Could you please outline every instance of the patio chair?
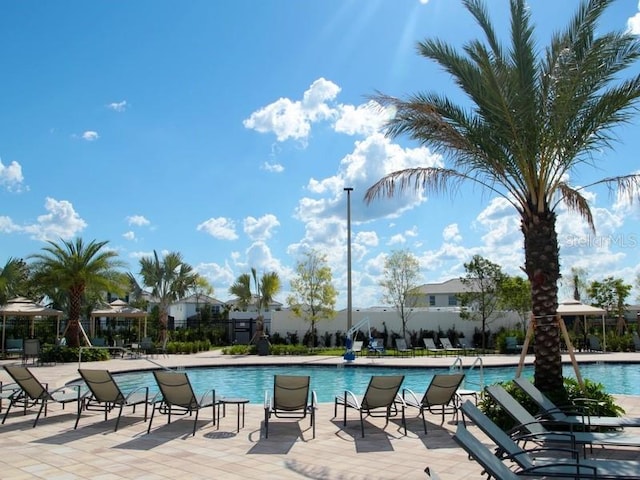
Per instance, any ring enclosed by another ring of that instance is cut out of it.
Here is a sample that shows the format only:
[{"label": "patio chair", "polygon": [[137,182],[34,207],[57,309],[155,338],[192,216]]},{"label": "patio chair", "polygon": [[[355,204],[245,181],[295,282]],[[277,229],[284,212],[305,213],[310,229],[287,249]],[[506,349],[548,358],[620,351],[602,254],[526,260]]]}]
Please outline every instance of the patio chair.
[{"label": "patio chair", "polygon": [[22,338],[16,339],[10,338],[12,339],[6,339],[5,356],[14,355],[22,356],[24,351],[24,341]]},{"label": "patio chair", "polygon": [[392,376],[372,376],[364,395],[359,397],[350,391],[345,390],[344,394],[335,397],[334,406],[334,418],[337,417],[337,410],[339,405],[343,405],[343,426],[346,426],[347,409],[351,408],[356,410],[360,413],[360,418],[362,437],[364,437],[364,416],[379,417],[385,417],[386,420],[385,427],[388,425],[389,419],[392,415],[397,415],[399,408],[401,412],[402,424],[404,428],[405,435],[407,434],[405,414],[405,402],[398,393],[404,379],[404,375],[394,375]]},{"label": "patio chair", "polygon": [[38,360],[40,353],[40,343],[39,339],[26,339],[24,342],[23,360],[23,364],[27,364],[30,357],[35,365]]},{"label": "patio chair", "polygon": [[410,389],[403,389],[402,396],[407,406],[419,409],[423,424],[425,434],[427,434],[427,426],[424,412],[427,410],[431,413],[441,413],[442,417],[441,426],[444,422],[445,418],[445,413],[451,413],[457,417],[457,405],[456,392],[464,378],[464,374],[435,374],[421,399]]},{"label": "patio chair", "polygon": [[353,341],[352,350],[352,351],[354,354],[355,355],[361,355],[362,353],[363,343],[365,342],[361,341]]},{"label": "patio chair", "polygon": [[591,334],[588,338],[588,347],[590,351],[598,351],[602,352],[603,350],[600,340],[597,336]]},{"label": "patio chair", "polygon": [[377,355],[383,355],[385,351],[384,342],[385,341],[381,338],[371,338],[368,345],[368,352]]},{"label": "patio chair", "polygon": [[570,406],[569,414],[555,404],[528,380],[522,377],[514,379],[514,383],[532,399],[541,410],[541,414],[552,421],[563,424],[568,424],[573,427],[600,428],[640,427],[640,417],[623,417],[590,415],[588,411],[574,413],[578,406],[574,405]]},{"label": "patio chair", "polygon": [[465,352],[463,348],[454,347],[448,337],[440,337],[439,340],[440,343],[444,349],[446,355],[450,352],[454,354],[459,354]]},{"label": "patio chair", "polygon": [[530,476],[536,478],[544,478],[549,476],[549,471],[556,472],[561,471],[563,474],[554,474],[553,477],[567,477],[577,479],[598,479],[602,478],[596,468],[581,463],[569,464],[567,463],[556,466],[551,464],[533,465],[529,468],[515,471],[512,470],[488,449],[485,445],[468,431],[464,424],[459,424],[455,433],[454,439],[475,461],[481,465],[487,474],[497,479],[504,480],[518,479],[524,476]]},{"label": "patio chair", "polygon": [[312,429],[312,435],[315,439],[315,411],[317,408],[317,400],[315,391],[310,391],[310,376],[274,375],[274,385],[273,396],[269,396],[269,392],[265,392],[265,399],[264,403],[265,415],[265,438],[268,438],[269,426],[269,420],[272,415],[277,418],[283,418],[304,419],[308,414],[310,417],[310,425]]},{"label": "patio chair", "polygon": [[35,428],[42,412],[46,418],[47,412],[47,406],[49,402],[54,402],[62,404],[63,408],[68,403],[75,402],[77,407],[77,414],[79,415],[82,404],[82,397],[80,385],[72,385],[49,391],[47,385],[44,385],[37,380],[29,369],[25,366],[5,365],[5,369],[19,387],[9,397],[10,402],[1,423],[4,424],[13,406],[22,406],[25,416],[28,409],[37,405],[41,405],[33,424]]},{"label": "patio chair", "polygon": [[532,415],[512,396],[500,385],[496,384],[485,387],[485,390],[503,410],[519,424],[509,432],[514,439],[524,434],[523,440],[533,440],[545,443],[547,442],[570,443],[573,450],[577,446],[581,447],[586,459],[586,446],[588,445],[640,447],[640,435],[629,435],[617,432],[587,432],[583,431],[563,432],[548,430],[544,424],[544,420],[537,419]]},{"label": "patio chair", "polygon": [[[585,473],[588,477],[594,473],[588,469],[596,469],[598,478],[621,478],[640,479],[640,462],[636,461],[614,460],[578,460],[576,451],[555,446],[549,449],[542,447],[529,450],[525,450],[521,447],[488,417],[483,413],[471,402],[467,401],[460,407],[464,417],[473,421],[475,425],[495,443],[497,447],[496,456],[514,461],[521,470],[516,473],[520,475],[534,474],[542,476],[575,478],[577,472],[575,467],[577,463],[587,467],[587,472],[581,472],[580,479]],[[560,458],[556,455],[567,452],[574,458]],[[542,457],[548,450],[554,457]],[[537,466],[540,470],[533,470]]]},{"label": "patio chair", "polygon": [[[84,410],[91,411],[104,411],[104,420],[108,421],[108,413],[119,405],[119,409],[114,431],[117,431],[124,406],[132,406],[134,414],[137,405],[144,405],[144,421],[147,422],[149,397],[149,387],[140,387],[126,394],[121,391],[110,372],[106,370],[79,369],[77,370],[88,387],[91,394],[84,397]],[[80,411],[74,427],[76,429],[81,416]]]},{"label": "patio chair", "polygon": [[409,348],[408,347],[405,339],[400,338],[396,338],[395,340],[396,350],[396,355],[402,356],[406,356],[404,355],[410,356],[413,352],[413,350]]},{"label": "patio chair", "polygon": [[156,411],[162,414],[166,414],[168,418],[167,424],[171,424],[171,415],[191,415],[195,412],[192,436],[195,436],[199,411],[204,408],[212,407],[213,426],[216,422],[215,408],[218,403],[215,396],[215,390],[208,391],[199,397],[196,397],[186,372],[162,371],[153,371],[154,376],[160,391],[160,401],[154,400],[151,417],[148,424],[147,434],[151,431],[153,419]]},{"label": "patio chair", "polygon": [[444,350],[436,346],[434,341],[432,338],[428,338],[424,337],[423,340],[427,353],[433,353],[437,356],[439,354],[444,352]]},{"label": "patio chair", "polygon": [[506,353],[521,353],[523,346],[519,344],[518,343],[517,337],[511,336],[505,338],[506,346]]},{"label": "patio chair", "polygon": [[634,346],[634,348],[636,352],[640,352],[640,337],[638,334],[638,332],[633,332],[633,337],[632,335]]}]

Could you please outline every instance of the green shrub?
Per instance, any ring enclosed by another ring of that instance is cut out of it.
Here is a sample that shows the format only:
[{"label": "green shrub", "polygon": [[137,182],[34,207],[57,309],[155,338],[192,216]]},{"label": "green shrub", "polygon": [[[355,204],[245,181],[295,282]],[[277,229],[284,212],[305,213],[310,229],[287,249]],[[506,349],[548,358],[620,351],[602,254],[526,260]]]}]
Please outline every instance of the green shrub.
[{"label": "green shrub", "polygon": [[[592,415],[619,416],[624,414],[624,410],[616,404],[613,396],[605,392],[602,384],[594,382],[588,379],[584,379],[584,389],[580,388],[577,380],[570,378],[564,378],[565,391],[548,395],[555,404],[561,406],[568,406],[566,410],[589,408],[585,412]],[[517,425],[515,421],[497,405],[489,395],[484,395],[479,403],[480,409],[495,423],[506,432]],[[499,382],[530,414],[535,415],[539,412],[537,404],[511,381]]]},{"label": "green shrub", "polygon": [[[79,358],[79,348],[64,346],[44,346],[41,351],[39,357],[39,361],[42,363],[67,363],[78,362]],[[107,349],[101,349],[83,348],[81,360],[84,362],[99,361],[109,360],[110,356]]]}]

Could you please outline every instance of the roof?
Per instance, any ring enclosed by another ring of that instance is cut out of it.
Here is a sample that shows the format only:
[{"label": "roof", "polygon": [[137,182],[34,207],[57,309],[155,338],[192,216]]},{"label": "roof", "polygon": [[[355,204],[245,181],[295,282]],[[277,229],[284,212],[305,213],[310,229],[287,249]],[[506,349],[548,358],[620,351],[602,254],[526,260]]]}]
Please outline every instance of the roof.
[{"label": "roof", "polygon": [[415,288],[415,292],[424,295],[434,295],[457,294],[469,291],[469,288],[464,284],[460,278],[455,278],[439,283],[427,283]]},{"label": "roof", "polygon": [[600,308],[588,305],[583,304],[576,300],[570,299],[562,302],[558,305],[557,313],[561,315],[569,316],[574,315],[584,315],[603,316],[606,312],[605,310]]}]

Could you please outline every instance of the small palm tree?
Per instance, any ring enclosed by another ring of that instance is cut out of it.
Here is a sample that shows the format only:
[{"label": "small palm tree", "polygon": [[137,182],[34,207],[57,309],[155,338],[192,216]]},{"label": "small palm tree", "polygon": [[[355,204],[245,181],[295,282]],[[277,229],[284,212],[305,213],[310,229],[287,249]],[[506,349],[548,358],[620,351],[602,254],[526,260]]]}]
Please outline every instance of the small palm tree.
[{"label": "small palm tree", "polygon": [[609,147],[613,138],[612,128],[629,121],[640,96],[640,75],[624,80],[622,73],[640,57],[640,40],[628,32],[598,32],[598,22],[613,0],[584,0],[566,28],[554,36],[542,55],[538,53],[529,8],[525,0],[511,0],[511,45],[500,44],[483,2],[479,0],[463,0],[464,5],[484,32],[485,42],[476,39],[466,44],[461,52],[438,39],[422,41],[418,46],[420,54],[436,62],[449,74],[471,103],[471,109],[456,105],[453,100],[434,93],[418,93],[403,99],[382,95],[374,97],[381,105],[395,108],[396,114],[387,127],[390,137],[404,134],[449,156],[453,164],[449,168],[427,167],[392,172],[370,187],[365,196],[368,202],[381,195],[391,196],[405,189],[424,190],[433,194],[457,188],[461,182],[471,182],[503,198],[513,206],[520,216],[524,237],[525,271],[531,284],[532,309],[537,325],[535,332],[535,384],[546,393],[563,389],[559,335],[556,318],[559,271],[559,248],[556,229],[556,209],[560,202],[582,217],[594,228],[593,217],[583,189],[600,183],[617,189],[632,199],[640,190],[640,175],[614,176],[585,186],[570,185],[571,174],[579,168],[593,167],[603,147]]},{"label": "small palm tree", "polygon": [[144,285],[152,289],[151,294],[159,301],[160,342],[165,342],[167,337],[168,317],[169,306],[174,302],[185,296],[194,286],[198,275],[188,263],[184,262],[180,253],[171,252],[160,258],[154,249],[153,257],[144,257],[140,259],[140,273]]},{"label": "small palm tree", "polygon": [[0,305],[4,305],[11,298],[21,295],[25,295],[25,291],[27,288],[27,283],[29,275],[29,269],[23,259],[9,258],[5,264],[4,267],[0,268]]},{"label": "small palm tree", "polygon": [[50,298],[58,297],[63,292],[68,300],[68,307],[67,311],[69,320],[66,336],[68,346],[78,346],[80,342],[80,319],[86,292],[91,291],[107,292],[112,291],[118,291],[120,286],[117,280],[117,269],[123,266],[123,262],[118,261],[116,251],[104,249],[108,241],[98,242],[94,240],[86,244],[80,237],[72,241],[61,240],[58,244],[49,240],[48,245],[42,249],[44,253],[35,254],[31,257],[35,260],[32,265],[34,272],[34,281],[42,286],[45,292],[51,292]]}]

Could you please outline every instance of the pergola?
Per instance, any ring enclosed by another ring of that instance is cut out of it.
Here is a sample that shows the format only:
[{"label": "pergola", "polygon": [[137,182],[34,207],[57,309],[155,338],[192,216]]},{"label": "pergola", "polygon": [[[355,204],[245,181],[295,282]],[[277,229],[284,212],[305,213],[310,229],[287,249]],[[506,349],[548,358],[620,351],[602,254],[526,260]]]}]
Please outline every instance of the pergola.
[{"label": "pergola", "polygon": [[584,332],[587,333],[587,317],[600,317],[602,322],[603,336],[603,350],[606,350],[606,339],[605,322],[606,310],[596,307],[584,304],[577,300],[571,299],[562,302],[558,305],[557,314],[563,317],[568,316],[583,317],[583,324]]},{"label": "pergola", "polygon": [[144,319],[144,327],[142,337],[147,337],[147,324],[146,320],[147,316],[147,312],[131,306],[118,298],[101,309],[96,309],[91,312],[91,325],[90,325],[92,336],[95,331],[95,319],[100,317],[113,318],[138,319],[138,335],[140,336],[142,319]]},{"label": "pergola", "polygon": [[[59,327],[60,317],[64,314],[62,311],[46,307],[24,297],[17,297],[8,301],[7,304],[0,307],[0,312],[3,316],[2,333],[2,354],[4,357],[5,349],[6,318],[9,316],[26,317],[31,317],[32,320],[36,317],[49,317],[54,316],[58,319],[56,334],[59,332]],[[31,335],[34,336],[34,323],[31,321]]]}]

